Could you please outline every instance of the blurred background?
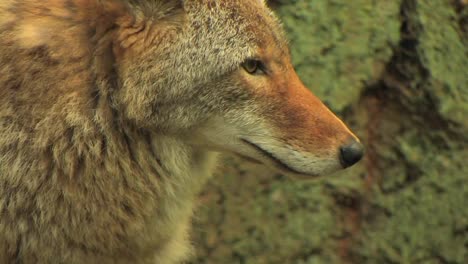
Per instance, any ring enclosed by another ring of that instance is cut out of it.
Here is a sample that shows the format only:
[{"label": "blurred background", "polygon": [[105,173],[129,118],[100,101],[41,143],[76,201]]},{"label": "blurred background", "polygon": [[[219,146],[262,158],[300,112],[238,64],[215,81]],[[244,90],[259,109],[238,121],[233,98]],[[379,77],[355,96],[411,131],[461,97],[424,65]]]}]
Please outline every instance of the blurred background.
[{"label": "blurred background", "polygon": [[295,180],[235,157],[226,156],[224,165],[220,167],[201,195],[194,221],[193,238],[197,253],[194,263],[298,264],[327,263],[468,263],[468,9],[466,0],[276,0],[269,3],[282,20],[291,43],[293,62],[304,83],[346,122],[366,146],[366,159],[350,169],[312,181]]}]

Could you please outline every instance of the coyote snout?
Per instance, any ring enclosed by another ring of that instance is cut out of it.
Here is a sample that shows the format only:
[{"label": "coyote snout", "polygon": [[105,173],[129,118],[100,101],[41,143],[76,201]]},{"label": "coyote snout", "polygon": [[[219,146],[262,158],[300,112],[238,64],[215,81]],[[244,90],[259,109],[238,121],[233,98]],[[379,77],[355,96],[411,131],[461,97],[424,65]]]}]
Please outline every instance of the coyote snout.
[{"label": "coyote snout", "polygon": [[332,172],[352,165],[359,161],[363,154],[363,148],[356,136],[316,97],[302,84],[290,63],[289,57],[285,55],[285,58],[275,63],[265,58],[265,67],[271,69],[265,72],[265,77],[269,85],[260,84],[257,88],[259,80],[247,77],[245,84],[247,89],[253,89],[259,93],[258,100],[262,110],[266,125],[263,129],[268,132],[261,136],[255,135],[249,135],[244,141],[259,153],[253,153],[253,157],[262,156],[258,158],[268,164],[272,164],[283,171],[296,174],[315,176]]},{"label": "coyote snout", "polygon": [[[265,59],[263,64],[266,70],[262,75],[254,76],[244,74],[244,89],[254,90],[256,100],[250,103],[257,105],[257,110],[246,112],[257,116],[249,118],[258,120],[253,127],[242,135],[242,140],[246,146],[239,150],[241,154],[275,167],[286,173],[310,176],[317,176],[333,172],[337,170],[351,166],[360,160],[363,154],[363,147],[355,135],[316,97],[300,82],[288,59],[277,65]],[[284,66],[286,70],[279,69]]]},{"label": "coyote snout", "polygon": [[[266,164],[270,164],[286,173],[309,176],[318,176],[351,166],[360,160],[363,154],[363,147],[357,138],[328,108],[303,86],[291,86],[282,94],[271,94],[263,97],[259,104],[264,104],[262,117],[263,122],[258,122],[257,132],[243,134],[242,141],[249,147],[244,150],[241,154],[260,161]],[[272,85],[281,83],[277,81],[272,81]],[[262,114],[261,110],[252,113]]]},{"label": "coyote snout", "polygon": [[341,120],[337,117],[314,95],[300,81],[292,66],[288,55],[277,49],[271,49],[269,54],[259,52],[255,60],[249,59],[244,62],[239,69],[229,76],[227,81],[223,81],[223,87],[219,87],[218,91],[235,90],[242,99],[231,105],[226,101],[227,108],[220,117],[208,122],[208,127],[201,129],[205,139],[211,146],[234,152],[248,158],[274,167],[287,174],[307,176],[316,176],[330,173],[351,166],[360,160],[363,155],[363,147],[356,136],[351,132]]}]

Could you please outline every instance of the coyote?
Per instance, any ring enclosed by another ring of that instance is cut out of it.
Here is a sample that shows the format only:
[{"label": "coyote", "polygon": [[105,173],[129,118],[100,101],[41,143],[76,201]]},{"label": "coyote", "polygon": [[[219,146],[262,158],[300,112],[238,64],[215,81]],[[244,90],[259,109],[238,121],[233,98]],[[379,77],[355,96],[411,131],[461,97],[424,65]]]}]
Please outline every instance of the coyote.
[{"label": "coyote", "polygon": [[271,166],[287,174],[305,177],[315,177],[351,166],[361,158],[363,150],[356,136],[301,83],[291,64],[287,42],[278,21],[262,0],[0,0],[0,263],[86,263],[181,263],[191,252],[188,235],[194,199],[215,165],[217,152],[231,152]]}]

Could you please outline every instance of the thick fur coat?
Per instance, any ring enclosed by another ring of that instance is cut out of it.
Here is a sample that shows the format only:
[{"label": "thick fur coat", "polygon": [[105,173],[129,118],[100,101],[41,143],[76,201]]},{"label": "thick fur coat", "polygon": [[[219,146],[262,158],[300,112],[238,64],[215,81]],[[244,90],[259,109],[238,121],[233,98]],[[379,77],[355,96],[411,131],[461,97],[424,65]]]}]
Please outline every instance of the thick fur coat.
[{"label": "thick fur coat", "polygon": [[[195,196],[212,170],[219,150],[233,152],[271,165],[287,173],[302,175],[317,175],[342,168],[337,149],[354,135],[300,83],[290,63],[287,45],[278,22],[262,1],[170,0],[127,1],[111,0],[1,0],[0,5],[0,263],[77,263],[179,263],[191,254],[188,234]],[[241,67],[246,60],[255,61],[254,68]]]}]

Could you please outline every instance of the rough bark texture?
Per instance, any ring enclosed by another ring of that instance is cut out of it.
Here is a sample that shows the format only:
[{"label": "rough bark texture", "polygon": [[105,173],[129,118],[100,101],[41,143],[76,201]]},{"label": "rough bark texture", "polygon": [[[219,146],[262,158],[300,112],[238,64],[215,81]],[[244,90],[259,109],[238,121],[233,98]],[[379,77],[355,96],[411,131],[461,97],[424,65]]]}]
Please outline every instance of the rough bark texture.
[{"label": "rough bark texture", "polygon": [[283,21],[290,38],[293,58],[299,74],[309,88],[341,116],[363,141],[367,149],[366,159],[352,169],[315,181],[296,181],[234,157],[229,157],[202,193],[194,225],[194,241],[198,254],[195,263],[468,263],[468,22],[468,9],[465,1],[457,0],[358,0],[354,1],[342,0],[279,0],[272,3]]}]

